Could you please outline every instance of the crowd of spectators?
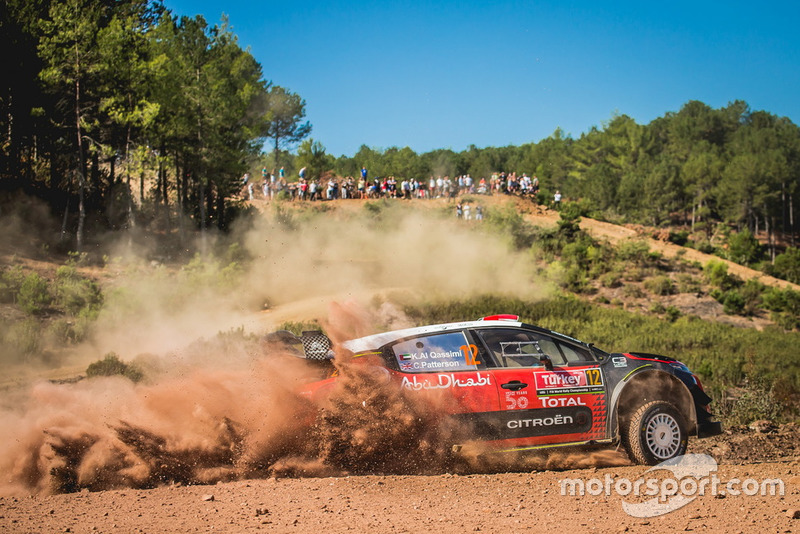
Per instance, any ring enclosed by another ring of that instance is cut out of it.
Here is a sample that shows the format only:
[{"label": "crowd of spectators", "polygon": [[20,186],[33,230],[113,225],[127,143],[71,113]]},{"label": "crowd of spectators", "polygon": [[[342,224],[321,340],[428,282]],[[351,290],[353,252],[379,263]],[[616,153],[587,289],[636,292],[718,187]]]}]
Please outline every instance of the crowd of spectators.
[{"label": "crowd of spectators", "polygon": [[307,178],[303,167],[297,181],[287,181],[282,170],[279,174],[262,169],[262,180],[260,184],[253,184],[247,173],[243,178],[249,200],[255,200],[259,188],[263,199],[271,200],[282,194],[290,200],[309,201],[343,199],[370,199],[389,198],[412,199],[429,199],[442,198],[454,200],[461,195],[470,194],[490,195],[497,194],[511,194],[535,197],[539,190],[539,181],[536,176],[530,177],[526,174],[507,173],[503,172],[493,173],[488,180],[484,177],[475,180],[468,174],[451,178],[447,176],[431,177],[427,180],[403,179],[398,183],[394,176],[379,178],[369,178],[366,168],[362,168],[359,178],[330,176],[321,179]]}]

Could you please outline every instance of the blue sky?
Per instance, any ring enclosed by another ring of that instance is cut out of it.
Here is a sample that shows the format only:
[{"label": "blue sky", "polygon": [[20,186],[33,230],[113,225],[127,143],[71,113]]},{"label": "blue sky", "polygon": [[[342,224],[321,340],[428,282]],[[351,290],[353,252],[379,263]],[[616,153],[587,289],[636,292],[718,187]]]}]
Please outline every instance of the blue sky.
[{"label": "blue sky", "polygon": [[745,100],[753,110],[764,110],[800,122],[800,2],[681,2],[566,2],[379,1],[164,0],[177,15],[202,14],[209,23],[218,23],[225,12],[242,48],[248,48],[263,67],[265,78],[304,97],[313,136],[333,155],[353,155],[362,144],[381,149],[408,146],[420,153],[436,149],[517,145],[546,138],[559,128],[576,139],[593,126],[600,127],[616,113],[629,115],[642,125],[693,100],[700,100],[717,109],[734,100]]}]

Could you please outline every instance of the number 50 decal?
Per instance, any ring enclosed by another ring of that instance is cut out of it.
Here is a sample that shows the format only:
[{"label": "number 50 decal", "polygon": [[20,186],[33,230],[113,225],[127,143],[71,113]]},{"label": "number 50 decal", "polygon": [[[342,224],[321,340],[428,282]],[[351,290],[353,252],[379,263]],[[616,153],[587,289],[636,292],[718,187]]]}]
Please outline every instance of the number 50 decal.
[{"label": "number 50 decal", "polygon": [[465,358],[466,365],[479,365],[482,363],[477,360],[478,349],[476,345],[472,344],[468,345],[464,345],[460,346],[460,351],[464,354]]}]

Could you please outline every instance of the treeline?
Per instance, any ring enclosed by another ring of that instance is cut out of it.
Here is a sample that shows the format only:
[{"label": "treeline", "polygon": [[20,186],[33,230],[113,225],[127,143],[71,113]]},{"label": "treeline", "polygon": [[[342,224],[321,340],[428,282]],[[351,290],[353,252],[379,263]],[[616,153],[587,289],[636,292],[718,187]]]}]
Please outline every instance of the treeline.
[{"label": "treeline", "polygon": [[640,125],[626,115],[616,115],[600,128],[594,127],[575,140],[558,129],[549,137],[538,142],[516,146],[480,148],[473,146],[461,152],[437,150],[417,156],[410,148],[378,150],[363,146],[352,158],[344,156],[329,162],[338,175],[354,175],[365,164],[374,176],[390,174],[403,178],[469,174],[477,179],[499,171],[534,174],[539,177],[542,188],[541,198],[551,201],[553,192],[560,190],[566,199],[579,200],[585,214],[617,222],[631,222],[658,226],[665,223],[684,224],[711,237],[720,222],[730,228],[767,236],[774,258],[777,233],[784,233],[793,245],[797,228],[795,219],[800,189],[800,129],[789,120],[764,111],[751,111],[746,102],[736,101],[718,110],[698,101],[689,101],[677,112],[670,112],[646,125]]},{"label": "treeline", "polygon": [[236,206],[232,201],[241,186],[240,177],[259,155],[264,142],[270,138],[277,149],[308,136],[310,125],[303,121],[306,103],[296,95],[264,79],[261,66],[248,51],[242,49],[227,24],[210,25],[200,16],[178,18],[156,0],[4,0],[0,5],[0,46],[2,50],[0,97],[0,192],[21,190],[46,200],[54,213],[63,215],[62,235],[80,250],[87,226],[114,229],[155,222],[159,229],[174,230],[187,214],[198,229],[213,225],[224,229],[235,214]]},{"label": "treeline", "polygon": [[[239,43],[226,22],[211,26],[201,17],[176,17],[157,0],[4,0],[0,5],[0,73],[0,191],[23,190],[44,199],[62,222],[61,234],[80,250],[86,226],[115,229],[141,225],[172,232],[188,219],[199,229],[213,225],[224,230],[237,214],[242,175],[285,167],[289,178],[303,165],[311,176],[357,176],[363,164],[371,175],[426,180],[431,176],[469,174],[478,179],[500,171],[535,174],[541,182],[540,199],[549,200],[556,190],[581,204],[582,213],[618,223],[683,224],[710,242],[720,230],[747,230],[767,243],[767,259],[774,261],[783,243],[794,246],[797,227],[795,220],[800,172],[800,129],[788,119],[752,109],[740,100],[716,110],[696,100],[643,126],[621,114],[573,139],[558,129],[546,139],[517,146],[434,150],[420,155],[409,148],[376,149],[363,145],[354,155],[330,156],[320,142],[307,138],[312,126],[305,119],[305,102],[297,95],[264,79],[261,66]],[[295,156],[288,151],[305,138]]]}]

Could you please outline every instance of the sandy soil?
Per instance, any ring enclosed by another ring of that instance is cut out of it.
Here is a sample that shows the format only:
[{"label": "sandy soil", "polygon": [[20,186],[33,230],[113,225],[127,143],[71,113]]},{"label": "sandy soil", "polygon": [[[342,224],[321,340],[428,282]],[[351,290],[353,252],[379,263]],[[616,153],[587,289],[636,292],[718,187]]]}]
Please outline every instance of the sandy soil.
[{"label": "sandy soil", "polygon": [[[261,530],[271,532],[366,532],[381,533],[437,531],[443,533],[525,531],[538,532],[566,531],[621,532],[683,531],[791,533],[800,531],[800,450],[800,425],[790,424],[777,427],[763,421],[750,426],[731,429],[718,437],[690,441],[690,453],[711,454],[720,465],[708,477],[719,481],[716,491],[709,489],[680,508],[657,517],[634,517],[623,510],[623,503],[641,503],[648,498],[617,494],[613,488],[617,481],[656,476],[660,482],[674,475],[662,470],[648,475],[646,467],[630,465],[622,453],[610,450],[596,453],[555,453],[547,459],[555,468],[508,470],[486,474],[386,475],[255,479],[196,486],[170,485],[147,490],[131,489],[52,495],[0,497],[0,529],[4,532],[237,532]],[[727,493],[726,484],[752,479],[759,484],[769,480],[780,481],[774,492],[752,495]],[[597,491],[571,494],[563,480],[602,481]],[[593,464],[590,468],[572,469],[568,467]]]}]

